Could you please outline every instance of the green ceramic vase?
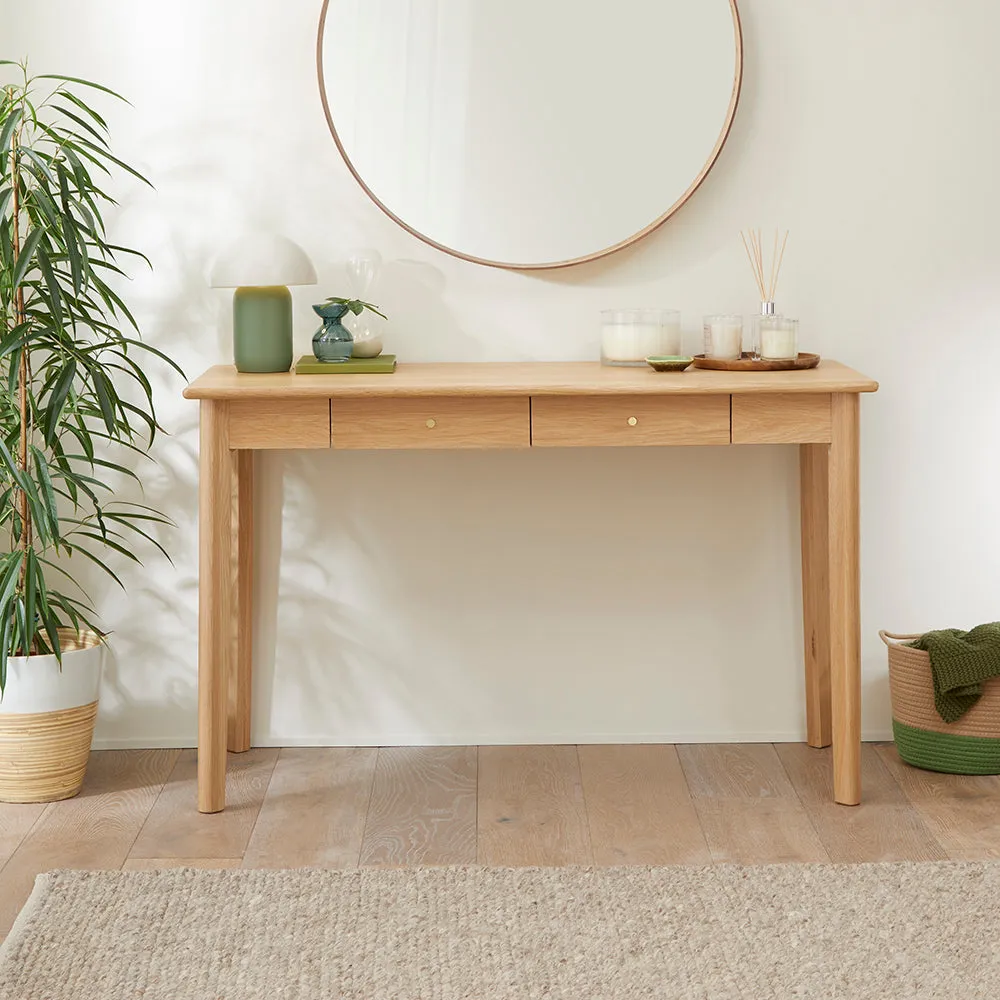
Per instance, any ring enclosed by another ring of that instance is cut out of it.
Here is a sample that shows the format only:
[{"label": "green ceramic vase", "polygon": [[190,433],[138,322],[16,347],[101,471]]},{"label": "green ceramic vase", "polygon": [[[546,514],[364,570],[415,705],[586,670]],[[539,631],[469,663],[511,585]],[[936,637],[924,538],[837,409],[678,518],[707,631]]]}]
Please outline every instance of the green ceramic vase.
[{"label": "green ceramic vase", "polygon": [[234,361],[237,371],[247,373],[268,373],[287,372],[291,368],[293,348],[292,329],[292,302],[289,290],[284,286],[244,286],[236,289],[233,301],[233,325]]}]

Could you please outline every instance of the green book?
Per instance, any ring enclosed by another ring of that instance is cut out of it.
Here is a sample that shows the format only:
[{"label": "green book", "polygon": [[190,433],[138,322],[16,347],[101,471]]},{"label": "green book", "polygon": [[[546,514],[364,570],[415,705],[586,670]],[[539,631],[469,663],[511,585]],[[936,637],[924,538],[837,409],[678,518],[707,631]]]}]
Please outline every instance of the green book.
[{"label": "green book", "polygon": [[394,371],[396,366],[396,354],[384,354],[373,358],[352,358],[342,362],[322,362],[317,360],[314,355],[303,355],[294,366],[295,374],[357,374],[390,373]]}]

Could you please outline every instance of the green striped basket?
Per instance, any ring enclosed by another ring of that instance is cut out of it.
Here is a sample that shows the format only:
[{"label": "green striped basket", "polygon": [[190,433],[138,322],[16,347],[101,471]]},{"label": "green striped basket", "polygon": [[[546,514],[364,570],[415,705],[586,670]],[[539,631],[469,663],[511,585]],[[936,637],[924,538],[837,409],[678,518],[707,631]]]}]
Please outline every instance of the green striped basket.
[{"label": "green striped basket", "polygon": [[982,698],[955,723],[946,723],[936,711],[929,654],[908,644],[920,635],[901,635],[880,631],[880,636],[888,647],[889,676],[894,738],[900,758],[910,764],[924,769],[948,773],[978,775],[1000,773],[1000,677],[985,683]]}]

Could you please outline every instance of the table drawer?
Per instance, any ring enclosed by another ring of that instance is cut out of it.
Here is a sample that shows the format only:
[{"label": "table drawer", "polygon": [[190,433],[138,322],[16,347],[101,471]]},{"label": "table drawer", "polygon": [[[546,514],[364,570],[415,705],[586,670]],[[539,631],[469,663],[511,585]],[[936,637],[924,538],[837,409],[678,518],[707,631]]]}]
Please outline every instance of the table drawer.
[{"label": "table drawer", "polygon": [[272,399],[233,400],[229,404],[229,446],[234,449],[309,449],[330,447],[330,400],[326,398],[309,398],[293,399]]},{"label": "table drawer", "polygon": [[650,395],[597,396],[545,396],[532,398],[532,445],[540,446],[714,445],[730,443],[730,395],[713,394],[669,397]]},{"label": "table drawer", "polygon": [[482,448],[524,448],[530,446],[530,408],[528,397],[422,397],[334,399],[332,405],[332,446],[339,449]]},{"label": "table drawer", "polygon": [[829,394],[778,393],[774,394],[732,395],[732,443],[825,443],[831,441],[831,398]]}]

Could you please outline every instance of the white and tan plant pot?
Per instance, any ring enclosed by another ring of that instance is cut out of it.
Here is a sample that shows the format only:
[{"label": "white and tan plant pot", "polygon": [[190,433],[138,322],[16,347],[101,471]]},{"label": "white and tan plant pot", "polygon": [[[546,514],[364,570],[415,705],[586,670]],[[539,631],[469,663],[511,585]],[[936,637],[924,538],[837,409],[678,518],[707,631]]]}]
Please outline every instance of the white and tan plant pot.
[{"label": "white and tan plant pot", "polygon": [[21,803],[55,801],[75,796],[82,786],[92,742],[105,647],[96,634],[89,633],[78,636],[68,634],[62,637],[62,667],[53,654],[13,657],[8,660],[6,683],[0,706],[0,801]]}]

